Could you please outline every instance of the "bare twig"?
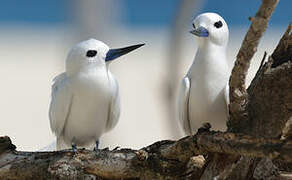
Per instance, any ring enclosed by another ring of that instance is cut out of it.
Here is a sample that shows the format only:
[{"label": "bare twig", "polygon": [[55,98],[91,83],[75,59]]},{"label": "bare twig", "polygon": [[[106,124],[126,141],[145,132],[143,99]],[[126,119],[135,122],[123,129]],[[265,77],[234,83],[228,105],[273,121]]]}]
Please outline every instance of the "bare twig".
[{"label": "bare twig", "polygon": [[230,89],[230,103],[229,105],[230,119],[228,123],[228,130],[236,132],[240,132],[241,129],[245,124],[247,120],[247,113],[246,109],[247,101],[247,94],[245,84],[246,77],[248,69],[250,65],[250,62],[257,49],[260,39],[267,27],[270,18],[279,0],[262,0],[262,4],[255,16],[250,19],[252,23],[245,37],[241,47],[237,55],[237,59],[233,68],[229,83]]}]

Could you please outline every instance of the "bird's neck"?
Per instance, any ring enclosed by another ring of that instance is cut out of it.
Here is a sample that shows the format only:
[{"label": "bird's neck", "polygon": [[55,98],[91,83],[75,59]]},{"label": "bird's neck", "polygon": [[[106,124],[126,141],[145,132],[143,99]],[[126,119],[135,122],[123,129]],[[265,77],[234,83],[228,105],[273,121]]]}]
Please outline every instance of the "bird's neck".
[{"label": "bird's neck", "polygon": [[193,64],[194,66],[192,67],[198,67],[204,69],[217,68],[217,66],[222,66],[227,67],[226,50],[226,46],[220,46],[216,45],[209,43],[211,44],[205,44],[203,47],[201,43],[200,46],[199,45]]},{"label": "bird's neck", "polygon": [[226,45],[219,45],[212,43],[208,41],[204,41],[200,43],[199,42],[198,52],[205,53],[213,53],[226,54]]},{"label": "bird's neck", "polygon": [[92,72],[99,71],[103,71],[107,69],[107,66],[105,62],[103,61],[98,61],[94,62],[89,62],[81,64],[72,63],[70,62],[66,63],[66,70],[67,74],[70,74],[75,75],[73,74]]},{"label": "bird's neck", "polygon": [[215,46],[204,46],[206,47],[199,46],[192,65],[190,69],[189,68],[188,76],[200,82],[200,85],[203,86],[207,87],[211,84],[218,84],[218,79],[220,79],[220,85],[222,85],[222,82],[226,84],[228,78],[229,72],[229,68],[226,57],[226,49],[225,47]]},{"label": "bird's neck", "polygon": [[199,44],[199,46],[197,52],[197,56],[201,57],[198,59],[212,59],[218,57],[226,57],[226,46],[219,46],[215,44],[211,43],[205,43],[203,44]]},{"label": "bird's neck", "polygon": [[66,70],[67,74],[73,76],[79,74],[93,74],[101,72],[102,73],[107,73],[108,70],[106,65],[100,66],[92,65],[88,65],[90,66],[86,66],[73,69],[67,69],[66,67]]}]

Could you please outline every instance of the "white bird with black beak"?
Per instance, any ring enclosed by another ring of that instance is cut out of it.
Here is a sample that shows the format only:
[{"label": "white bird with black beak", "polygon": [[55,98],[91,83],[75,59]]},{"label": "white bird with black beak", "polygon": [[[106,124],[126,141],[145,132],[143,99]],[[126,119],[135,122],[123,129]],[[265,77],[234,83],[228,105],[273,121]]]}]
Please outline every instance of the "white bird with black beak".
[{"label": "white bird with black beak", "polygon": [[57,138],[57,150],[66,149],[72,147],[75,152],[77,147],[93,148],[95,144],[98,149],[99,139],[102,134],[114,128],[118,121],[120,113],[120,99],[118,85],[117,81],[109,70],[109,63],[113,60],[138,48],[145,44],[140,44],[118,49],[110,49],[107,45],[100,41],[94,39],[90,39],[74,46],[69,53],[66,62],[66,71],[55,78],[52,87],[52,96],[49,113],[51,130],[54,132]]},{"label": "white bird with black beak", "polygon": [[179,94],[179,102],[178,106],[180,123],[186,134],[192,134],[205,122],[210,122],[213,127],[218,130],[224,130],[226,127],[226,123],[228,115],[227,110],[227,105],[229,102],[228,81],[230,72],[227,64],[226,51],[229,35],[228,26],[222,17],[215,13],[203,13],[195,18],[193,22],[193,30],[190,32],[195,35],[198,43],[198,49],[192,65],[184,79],[183,79]]}]

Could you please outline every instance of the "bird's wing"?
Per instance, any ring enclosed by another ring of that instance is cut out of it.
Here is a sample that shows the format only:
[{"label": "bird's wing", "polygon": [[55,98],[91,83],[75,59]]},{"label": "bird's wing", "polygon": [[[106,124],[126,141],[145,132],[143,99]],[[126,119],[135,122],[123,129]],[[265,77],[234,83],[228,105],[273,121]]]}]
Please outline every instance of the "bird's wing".
[{"label": "bird's wing", "polygon": [[62,133],[64,125],[68,116],[70,109],[72,101],[73,96],[69,86],[67,82],[66,81],[66,75],[67,74],[63,73],[54,78],[52,87],[51,100],[49,114],[51,131],[55,133],[57,137]]},{"label": "bird's wing", "polygon": [[120,101],[119,88],[117,80],[114,77],[109,71],[108,74],[111,86],[112,93],[110,104],[109,103],[108,120],[106,126],[106,132],[107,132],[114,128],[116,125],[119,119],[120,113]]},{"label": "bird's wing", "polygon": [[229,117],[229,105],[230,101],[229,96],[229,82],[227,82],[227,84],[225,88],[224,95],[224,97],[226,105],[227,114]]},{"label": "bird's wing", "polygon": [[178,111],[180,123],[187,134],[192,134],[192,133],[189,116],[189,103],[190,89],[190,85],[191,87],[190,81],[188,77],[185,77],[182,81],[182,83],[179,92],[178,107]]}]

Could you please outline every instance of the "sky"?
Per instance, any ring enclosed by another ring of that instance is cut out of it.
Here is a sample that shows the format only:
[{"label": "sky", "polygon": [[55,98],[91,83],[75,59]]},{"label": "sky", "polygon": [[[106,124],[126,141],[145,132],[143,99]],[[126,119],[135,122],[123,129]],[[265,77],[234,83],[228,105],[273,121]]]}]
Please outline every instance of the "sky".
[{"label": "sky", "polygon": [[[43,24],[52,24],[67,23],[68,17],[66,16],[68,8],[66,8],[71,1],[69,0],[47,0],[43,1],[37,0],[27,0],[23,1],[17,0],[2,0],[0,4],[0,23],[20,23]],[[122,12],[121,23],[127,26],[166,26],[170,24],[173,17],[178,6],[179,0],[149,0],[145,1],[129,0],[119,0],[119,2],[122,6]],[[205,0],[201,12],[205,12],[209,11],[216,12],[222,15],[230,25],[237,25],[246,24],[248,16],[254,15],[261,1],[259,0]],[[281,0],[271,20],[272,25],[287,25],[292,19],[292,14],[291,10],[292,4],[292,0]]]}]

